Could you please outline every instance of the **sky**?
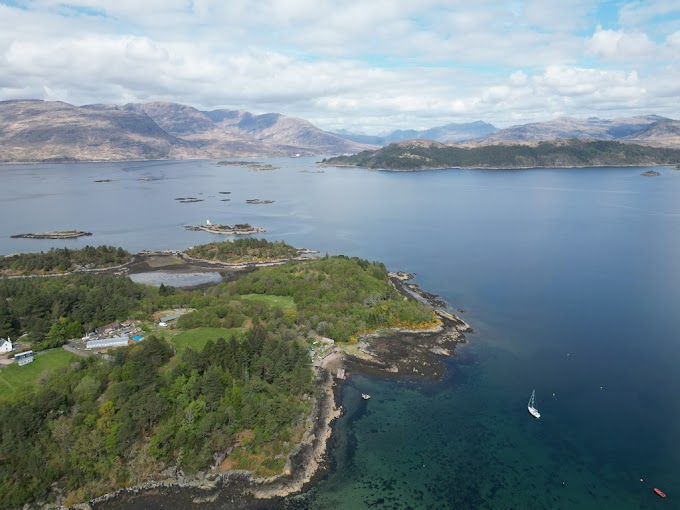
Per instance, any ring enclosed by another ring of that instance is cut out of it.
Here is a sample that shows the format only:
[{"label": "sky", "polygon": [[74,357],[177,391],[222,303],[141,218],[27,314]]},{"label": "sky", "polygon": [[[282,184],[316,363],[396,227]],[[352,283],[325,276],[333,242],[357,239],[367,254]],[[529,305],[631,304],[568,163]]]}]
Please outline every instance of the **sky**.
[{"label": "sky", "polygon": [[395,129],[423,129],[454,122],[487,121],[499,127],[548,120],[562,116],[609,118],[653,114],[680,119],[680,0],[608,1],[582,0],[474,0],[75,0],[65,3],[54,0],[0,0],[0,100],[27,98],[64,101],[73,104],[173,101],[204,109],[242,109],[255,113],[273,112],[305,118],[321,128],[378,134]]}]

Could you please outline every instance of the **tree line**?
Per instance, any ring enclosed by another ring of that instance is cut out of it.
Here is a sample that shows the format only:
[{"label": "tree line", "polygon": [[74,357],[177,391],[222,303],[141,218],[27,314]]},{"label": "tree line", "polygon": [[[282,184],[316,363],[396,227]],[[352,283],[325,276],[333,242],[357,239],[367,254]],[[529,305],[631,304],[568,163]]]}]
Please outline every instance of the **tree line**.
[{"label": "tree line", "polygon": [[81,249],[53,248],[46,252],[17,254],[4,257],[0,257],[0,275],[41,274],[49,274],[69,272],[77,267],[96,268],[102,268],[120,265],[130,260],[130,253],[121,248],[109,246],[101,246],[95,247],[87,246]]},{"label": "tree line", "polygon": [[138,483],[169,466],[177,466],[188,473],[209,468],[218,456],[234,444],[239,433],[247,431],[248,442],[240,442],[246,451],[257,454],[267,445],[268,458],[262,469],[281,469],[282,461],[276,458],[293,439],[293,432],[309,409],[300,396],[313,391],[308,354],[295,343],[282,341],[259,324],[249,330],[240,343],[230,338],[209,342],[201,353],[187,349],[182,355],[175,355],[170,345],[153,335],[134,347],[118,349],[109,361],[96,358],[83,359],[68,371],[51,374],[38,391],[18,402],[0,406],[0,508],[17,508],[27,503],[52,500],[54,483],[67,494],[66,505],[81,502],[121,486]]},{"label": "tree line", "polygon": [[298,255],[298,250],[292,246],[281,241],[271,242],[265,239],[249,238],[244,238],[231,241],[205,244],[188,249],[186,253],[192,257],[229,263],[238,263],[270,259],[276,259],[291,258]]}]

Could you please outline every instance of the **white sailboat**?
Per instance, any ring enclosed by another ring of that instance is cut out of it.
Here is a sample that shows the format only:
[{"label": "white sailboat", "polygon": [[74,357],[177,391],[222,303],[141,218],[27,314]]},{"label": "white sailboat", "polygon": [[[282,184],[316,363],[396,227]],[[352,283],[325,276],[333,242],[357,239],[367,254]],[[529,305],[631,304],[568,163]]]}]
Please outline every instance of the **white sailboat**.
[{"label": "white sailboat", "polygon": [[540,414],[538,410],[534,407],[535,405],[535,390],[533,390],[528,405],[528,410],[530,414],[536,418],[540,418]]}]

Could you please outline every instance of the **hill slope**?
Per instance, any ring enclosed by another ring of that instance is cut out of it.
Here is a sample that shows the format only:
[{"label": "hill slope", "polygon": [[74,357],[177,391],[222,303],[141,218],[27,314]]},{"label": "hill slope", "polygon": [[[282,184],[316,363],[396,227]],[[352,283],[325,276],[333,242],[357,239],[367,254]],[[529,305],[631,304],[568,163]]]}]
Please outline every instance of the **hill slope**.
[{"label": "hill slope", "polygon": [[144,113],[107,108],[96,105],[92,107],[78,107],[60,102],[47,102],[36,100],[0,101],[0,162],[57,160],[109,160],[132,159],[165,159],[192,149],[187,143],[167,133]]},{"label": "hill slope", "polygon": [[526,144],[504,145],[499,144],[476,147],[464,147],[452,144],[446,145],[431,141],[409,141],[396,143],[375,151],[365,151],[353,156],[331,158],[322,162],[329,166],[357,166],[372,169],[419,170],[462,167],[477,168],[514,168],[559,167],[622,166],[636,166],[676,164],[680,163],[680,149],[656,148],[610,141],[583,141],[575,139],[563,142],[540,142],[532,145]]},{"label": "hill slope", "polygon": [[360,144],[320,129],[303,119],[272,113],[256,115],[240,110],[233,111],[227,110],[213,110],[204,113],[226,132],[235,135],[253,138],[266,143],[300,149],[300,152],[314,151],[313,154],[326,153],[351,153],[368,148],[366,144]]},{"label": "hill slope", "polygon": [[680,121],[665,119],[651,124],[642,130],[632,135],[625,137],[624,140],[640,144],[645,144],[657,146],[676,147],[680,147]]},{"label": "hill slope", "polygon": [[326,132],[301,119],[275,114],[254,115],[247,112],[218,110],[213,112],[203,112],[189,106],[174,103],[158,102],[122,106],[99,104],[79,107],[65,103],[36,100],[0,101],[0,162],[73,161],[98,161],[240,157],[259,157],[332,154],[357,152],[368,147],[341,138]]},{"label": "hill slope", "polygon": [[434,140],[440,142],[460,142],[470,140],[485,135],[495,133],[498,129],[492,125],[482,121],[477,121],[470,123],[453,123],[425,130],[396,130],[384,136],[375,136],[360,134],[356,134],[345,131],[338,132],[337,134],[342,137],[359,143],[377,145],[383,146],[393,142],[415,139],[423,139]]},{"label": "hill slope", "polygon": [[524,140],[529,141],[551,141],[576,138],[583,139],[616,140],[632,135],[644,129],[651,124],[667,119],[654,115],[611,119],[590,118],[586,119],[581,119],[569,117],[563,117],[548,121],[514,126],[480,137],[475,140],[481,142],[495,142]]}]

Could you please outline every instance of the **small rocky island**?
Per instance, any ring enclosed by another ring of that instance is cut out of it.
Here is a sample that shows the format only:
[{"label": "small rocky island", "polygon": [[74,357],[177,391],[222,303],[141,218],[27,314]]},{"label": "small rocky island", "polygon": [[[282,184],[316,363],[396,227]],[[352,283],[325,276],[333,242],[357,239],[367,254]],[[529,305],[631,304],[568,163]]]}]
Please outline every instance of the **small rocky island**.
[{"label": "small rocky island", "polygon": [[270,164],[265,164],[256,162],[246,161],[219,161],[216,166],[239,166],[248,168],[254,171],[264,171],[275,170],[279,168]]},{"label": "small rocky island", "polygon": [[651,170],[649,170],[642,173],[641,176],[645,176],[649,177],[656,176],[660,176],[661,174],[661,173]]},{"label": "small rocky island", "polygon": [[256,205],[261,204],[270,204],[275,202],[273,200],[261,199],[247,199],[246,202],[248,204],[252,204]]},{"label": "small rocky island", "polygon": [[71,230],[69,231],[53,231],[41,233],[34,233],[16,234],[11,236],[11,238],[40,239],[69,239],[76,238],[84,236],[89,236],[94,235],[90,232],[75,230]]},{"label": "small rocky island", "polygon": [[249,224],[221,225],[223,224],[205,224],[207,225],[189,226],[185,226],[185,229],[191,231],[202,231],[215,234],[230,235],[249,235],[264,232],[266,232],[266,229],[259,227],[254,227]]},{"label": "small rocky island", "polygon": [[201,202],[205,200],[195,197],[179,197],[174,200],[179,201],[179,203],[190,203]]}]

